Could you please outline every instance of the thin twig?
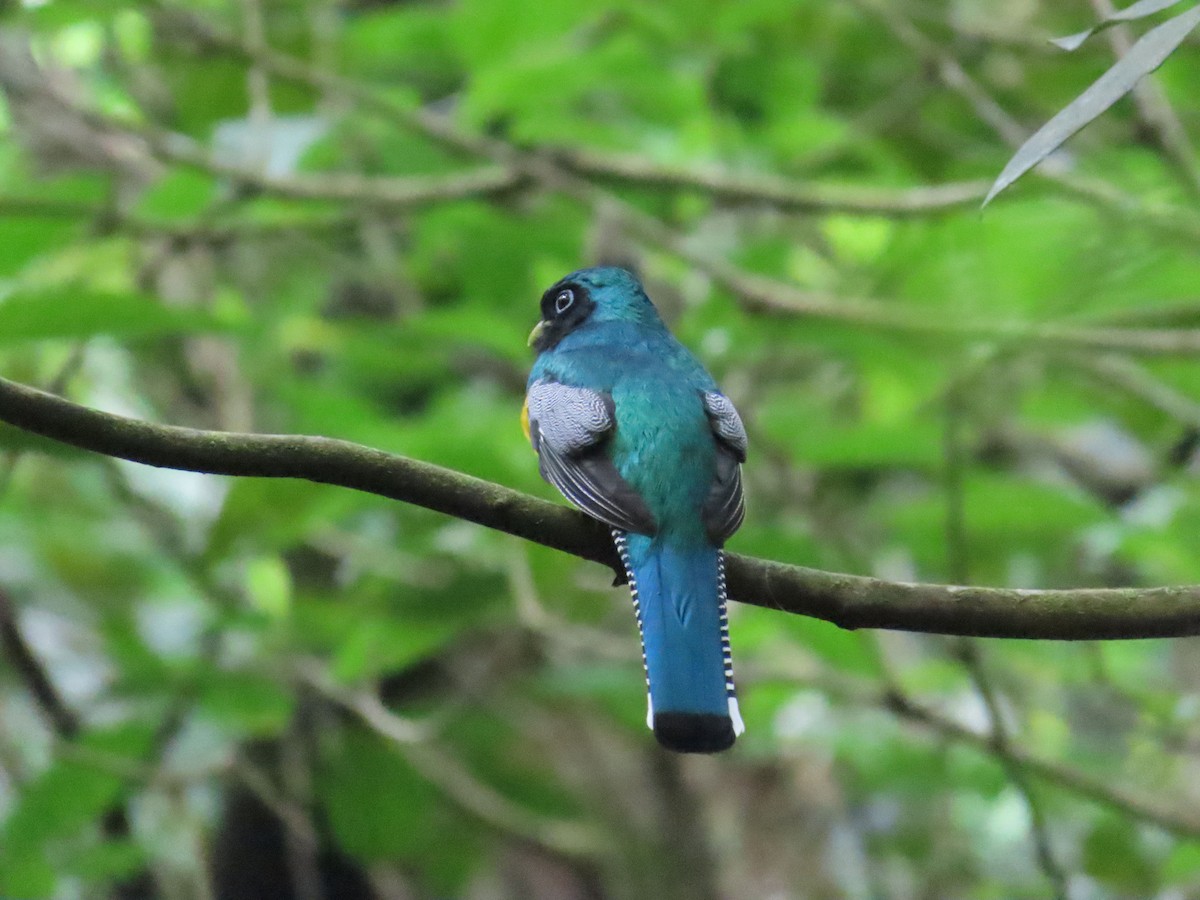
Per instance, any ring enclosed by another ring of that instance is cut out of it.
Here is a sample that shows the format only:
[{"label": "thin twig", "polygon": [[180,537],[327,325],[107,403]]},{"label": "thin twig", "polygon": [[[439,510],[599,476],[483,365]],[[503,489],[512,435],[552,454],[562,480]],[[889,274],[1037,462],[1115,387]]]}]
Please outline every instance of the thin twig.
[{"label": "thin twig", "polygon": [[[898,13],[893,5],[877,0],[853,0],[861,9],[879,17],[897,38],[934,66],[942,82],[961,96],[1007,145],[1015,149],[1029,136],[1029,131],[1014,118],[973,78],[969,75],[957,60]],[[1161,231],[1193,242],[1200,241],[1200,221],[1183,211],[1160,208],[1118,191],[1109,185],[1063,171],[1062,167],[1052,163],[1039,166],[1034,172],[1067,194],[1107,211],[1134,218]]]},{"label": "thin twig", "polygon": [[1053,850],[1047,818],[1040,802],[1030,783],[1025,770],[1017,761],[1012,751],[1012,743],[996,693],[986,673],[977,643],[972,638],[961,639],[957,656],[964,665],[987,713],[991,738],[1008,778],[1023,798],[1029,815],[1030,831],[1038,864],[1051,888],[1056,900],[1068,900],[1068,879]]},{"label": "thin twig", "polygon": [[[312,766],[309,751],[313,736],[309,727],[313,699],[308,691],[300,691],[290,727],[279,742],[279,766],[284,794],[290,807],[308,821],[312,830],[313,810]],[[285,853],[293,895],[298,900],[323,900],[324,894],[319,863],[319,845],[298,835],[289,827],[284,836]]]},{"label": "thin twig", "polygon": [[314,850],[320,847],[320,838],[306,811],[287,798],[266,773],[245,756],[239,754],[231,765],[231,775],[280,820],[290,838],[309,850]]},{"label": "thin twig", "polygon": [[[246,70],[246,86],[249,103],[247,117],[249,129],[245,147],[244,160],[252,169],[261,172],[266,170],[270,159],[272,137],[271,132],[272,118],[269,75],[260,65],[252,64]],[[263,11],[258,0],[241,0],[243,31],[248,45],[263,50],[267,49]]]},{"label": "thin twig", "polygon": [[[24,197],[0,196],[0,216],[70,220],[74,223],[85,223],[92,232],[106,235],[115,234],[213,244],[291,235],[300,232],[336,232],[350,230],[358,225],[362,215],[352,212],[306,212],[285,218],[244,220],[232,219],[218,221],[172,220],[149,217],[93,203],[40,201]],[[400,217],[406,212],[407,206],[401,205],[380,209],[378,214]],[[439,192],[430,181],[431,197]]]},{"label": "thin twig", "polygon": [[[1200,170],[1197,166],[1196,154],[1188,135],[1161,85],[1150,76],[1137,81],[1132,90],[1132,96],[1139,117],[1154,135],[1160,147],[1177,170],[1193,196],[1200,195]],[[1106,30],[1106,37],[1117,60],[1123,58],[1134,44],[1127,25],[1119,24]],[[1091,0],[1091,6],[1101,20],[1109,17],[1116,11],[1110,0]]]},{"label": "thin twig", "polygon": [[[1067,879],[1053,851],[1046,817],[1023,769],[1014,763],[1009,752],[1011,741],[995,691],[987,675],[977,643],[971,637],[958,640],[955,656],[963,665],[987,713],[991,735],[1010,782],[1022,797],[1029,814],[1031,836],[1038,864],[1051,888],[1056,900],[1068,900]],[[950,391],[945,401],[943,458],[948,576],[957,583],[969,583],[970,577],[964,484],[966,465],[962,396],[959,391]]]},{"label": "thin twig", "polygon": [[[62,739],[72,739],[78,735],[81,726],[80,719],[61,697],[50,676],[25,638],[18,621],[15,605],[6,590],[0,587],[0,653],[9,660],[47,721],[53,734]],[[61,393],[81,367],[86,345],[81,343],[73,347],[66,361],[49,383],[50,393]],[[14,450],[6,453],[0,466],[0,499],[7,493],[18,465],[24,454],[24,450]]]},{"label": "thin twig", "polygon": [[866,679],[825,672],[818,674],[774,661],[769,669],[757,672],[756,682],[778,681],[809,686],[840,702],[883,709],[944,739],[973,749],[996,760],[1005,757],[1048,786],[1089,800],[1130,818],[1150,824],[1172,834],[1200,839],[1200,817],[1191,811],[1165,806],[1155,799],[1115,784],[1112,778],[1093,775],[1067,764],[1038,755],[1011,743],[1003,748],[997,746],[990,735],[972,729],[914,700],[896,684],[885,684],[882,689]]},{"label": "thin twig", "polygon": [[63,700],[47,671],[24,637],[18,622],[15,607],[7,591],[0,587],[0,653],[16,673],[54,734],[60,738],[71,739],[77,736],[80,730],[80,721],[77,715]]},{"label": "thin twig", "polygon": [[[68,755],[72,749],[86,752],[75,743],[82,730],[82,719],[64,701],[43,665],[25,639],[17,620],[15,607],[6,591],[0,588],[0,659],[10,663],[46,720],[56,744],[56,752]],[[123,792],[104,812],[100,819],[103,832],[107,837],[118,840],[130,838],[132,832]],[[152,889],[153,875],[149,867],[129,873],[113,885],[113,900],[139,900]]]},{"label": "thin twig", "polygon": [[520,806],[480,780],[442,747],[435,746],[427,729],[388,710],[372,692],[355,692],[333,687],[327,679],[310,671],[304,677],[327,697],[355,716],[397,750],[417,772],[465,810],[497,828],[567,856],[588,858],[604,851],[605,843],[593,829],[579,823],[542,816]]},{"label": "thin twig", "polygon": [[953,583],[965,584],[970,582],[964,486],[966,453],[964,445],[963,399],[959,390],[952,390],[946,395],[943,422],[943,491],[946,503],[945,532],[947,567],[947,575]]},{"label": "thin twig", "polygon": [[[875,698],[878,704],[906,720],[927,728],[944,738],[968,746],[993,757],[1004,756],[1048,785],[1089,799],[1128,817],[1152,824],[1170,833],[1191,837],[1200,837],[1200,819],[1191,813],[1164,807],[1155,801],[1127,789],[1116,786],[1110,778],[1094,776],[1053,760],[1048,760],[1012,745],[1002,748],[996,747],[990,735],[978,733],[915,702],[903,694],[893,690]],[[859,699],[867,699],[860,694]]]},{"label": "thin twig", "polygon": [[[1200,350],[1200,331],[1126,330],[1032,325],[997,326],[989,323],[944,323],[904,314],[891,305],[876,301],[852,300],[807,291],[738,269],[716,258],[707,248],[695,246],[682,234],[557,163],[552,155],[524,151],[495,138],[462,132],[450,120],[430,110],[404,106],[360,84],[314,68],[302,60],[271,51],[259,51],[201,18],[162,0],[152,1],[165,14],[182,17],[197,40],[260,65],[282,78],[341,95],[403,127],[413,129],[456,154],[488,159],[512,177],[529,180],[606,215],[629,233],[684,260],[735,295],[747,311],[823,318],[902,332],[966,338],[1022,338],[1032,341],[1156,354],[1194,353]],[[1081,198],[1124,213],[1137,212],[1149,223],[1192,240],[1200,240],[1200,222],[1174,215],[1164,216],[1110,190],[1057,179]]]},{"label": "thin twig", "polygon": [[1027,131],[969,75],[957,60],[928,38],[893,5],[881,0],[851,0],[859,9],[880,19],[895,37],[919,55],[933,64],[941,81],[962,96],[970,105],[979,119],[986,123],[1011,147],[1018,147],[1028,135]]},{"label": "thin twig", "polygon": [[415,744],[431,738],[431,730],[428,723],[414,720],[398,715],[386,707],[374,692],[350,689],[336,683],[327,675],[321,665],[304,663],[297,666],[296,675],[308,686],[345,709],[352,712],[379,734],[398,744]]},{"label": "thin twig", "polygon": [[349,203],[367,207],[411,208],[505,193],[519,186],[520,176],[503,166],[485,166],[441,176],[369,177],[351,173],[324,172],[293,176],[270,175],[249,167],[220,160],[194,141],[179,134],[163,132],[145,125],[137,126],[130,124],[124,127],[146,140],[153,155],[162,161],[185,166],[228,180],[242,187],[288,199]]},{"label": "thin twig", "polygon": [[770,176],[744,176],[717,169],[690,169],[659,164],[641,157],[600,153],[586,150],[550,151],[554,160],[576,174],[622,185],[691,191],[728,203],[753,203],[788,212],[816,212],[904,217],[922,216],[975,205],[983,199],[990,185],[985,180],[905,188],[867,188],[808,183]]},{"label": "thin twig", "polygon": [[1188,427],[1200,429],[1200,403],[1156,378],[1143,367],[1124,357],[1113,355],[1076,355],[1069,358],[1073,366],[1109,386],[1117,388]]}]

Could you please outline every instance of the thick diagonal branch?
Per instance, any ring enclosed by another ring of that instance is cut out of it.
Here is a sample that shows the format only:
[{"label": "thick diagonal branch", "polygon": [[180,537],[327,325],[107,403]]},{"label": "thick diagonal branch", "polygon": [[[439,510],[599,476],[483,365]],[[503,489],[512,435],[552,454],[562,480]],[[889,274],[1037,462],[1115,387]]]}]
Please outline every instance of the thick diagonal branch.
[{"label": "thick diagonal branch", "polygon": [[[221,475],[297,478],[360,490],[441,512],[615,568],[617,560],[605,529],[583,514],[478,478],[341,440],[310,436],[225,433],[159,425],[100,412],[26,386],[0,379],[0,421],[83,449],[154,466]],[[882,628],[944,634],[1062,640],[1170,637],[1200,634],[1200,587],[1051,590],[1040,591],[898,583],[729,554],[729,584],[734,600],[823,619],[845,628]]]}]

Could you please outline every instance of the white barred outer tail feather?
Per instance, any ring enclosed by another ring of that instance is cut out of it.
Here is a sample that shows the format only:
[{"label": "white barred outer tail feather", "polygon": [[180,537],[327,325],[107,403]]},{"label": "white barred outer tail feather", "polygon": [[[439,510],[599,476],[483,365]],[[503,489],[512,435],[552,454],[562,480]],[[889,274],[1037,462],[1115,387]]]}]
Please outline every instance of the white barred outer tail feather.
[{"label": "white barred outer tail feather", "polygon": [[[736,693],[729,633],[728,614],[728,597],[726,584],[725,557],[723,550],[717,553],[717,580],[721,649],[729,716],[736,736],[745,732],[744,722],[741,716]],[[617,529],[612,529],[614,542],[629,584],[631,598],[641,642],[642,659],[647,691],[647,727],[654,729],[654,716],[653,701],[650,689],[650,677],[645,646],[641,603],[636,574],[630,560],[627,534]]]},{"label": "white barred outer tail feather", "polygon": [[736,735],[744,734],[745,728],[738,704],[735,686],[728,623],[728,597],[726,584],[725,557],[724,551],[718,551],[718,575],[717,579],[722,651],[729,714]]},{"label": "white barred outer tail feather", "polygon": [[653,700],[650,691],[649,667],[646,656],[641,605],[639,597],[636,575],[631,564],[629,556],[627,535],[620,530],[612,529],[613,538],[629,584],[632,601],[641,642],[642,658],[647,690],[647,727],[653,730],[654,724]]}]

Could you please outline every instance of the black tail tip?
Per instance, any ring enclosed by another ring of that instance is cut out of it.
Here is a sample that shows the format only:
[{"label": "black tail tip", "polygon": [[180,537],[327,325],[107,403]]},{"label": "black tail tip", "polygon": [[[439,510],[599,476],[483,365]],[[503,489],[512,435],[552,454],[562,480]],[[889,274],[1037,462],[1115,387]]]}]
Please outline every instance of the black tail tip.
[{"label": "black tail tip", "polygon": [[734,744],[736,736],[731,718],[725,715],[670,712],[654,714],[653,732],[660,745],[672,751],[683,753],[715,753],[728,749]]}]

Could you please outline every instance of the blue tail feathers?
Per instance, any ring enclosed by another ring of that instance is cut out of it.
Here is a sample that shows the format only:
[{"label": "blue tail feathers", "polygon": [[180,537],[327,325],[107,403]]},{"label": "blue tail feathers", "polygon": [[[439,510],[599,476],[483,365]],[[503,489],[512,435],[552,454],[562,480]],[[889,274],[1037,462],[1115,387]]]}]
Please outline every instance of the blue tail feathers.
[{"label": "blue tail feathers", "polygon": [[729,748],[743,729],[732,680],[732,663],[729,649],[723,555],[720,550],[703,544],[683,549],[659,539],[613,531],[617,547],[628,576],[642,642],[649,697],[648,723],[661,745],[679,752],[715,752]]}]

